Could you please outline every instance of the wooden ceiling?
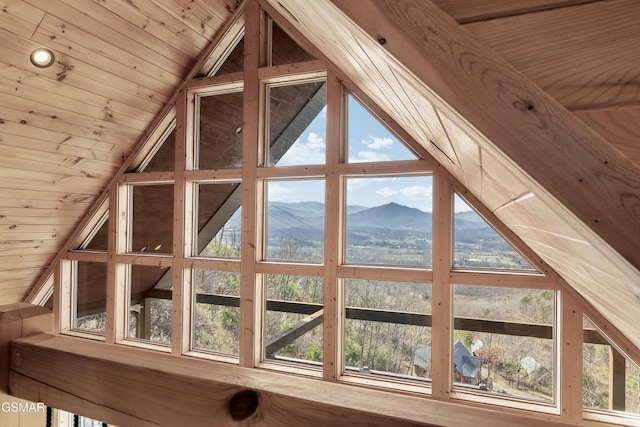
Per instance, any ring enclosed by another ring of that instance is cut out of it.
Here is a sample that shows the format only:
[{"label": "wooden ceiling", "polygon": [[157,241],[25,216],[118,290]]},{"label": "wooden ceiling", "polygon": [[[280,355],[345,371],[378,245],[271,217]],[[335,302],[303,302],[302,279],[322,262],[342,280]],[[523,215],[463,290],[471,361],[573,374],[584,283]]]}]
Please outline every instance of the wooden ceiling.
[{"label": "wooden ceiling", "polygon": [[[135,0],[129,1],[1,0],[0,29],[0,215],[0,305],[24,300],[54,257],[135,147],[151,132],[151,125],[209,44],[238,6],[235,0]],[[630,159],[640,166],[640,25],[640,1],[625,0],[433,0],[434,4],[450,15],[483,45],[491,48]],[[36,68],[29,63],[30,52],[41,45],[52,49],[57,57],[53,67],[46,69]],[[640,230],[630,230],[630,235],[640,235]]]}]

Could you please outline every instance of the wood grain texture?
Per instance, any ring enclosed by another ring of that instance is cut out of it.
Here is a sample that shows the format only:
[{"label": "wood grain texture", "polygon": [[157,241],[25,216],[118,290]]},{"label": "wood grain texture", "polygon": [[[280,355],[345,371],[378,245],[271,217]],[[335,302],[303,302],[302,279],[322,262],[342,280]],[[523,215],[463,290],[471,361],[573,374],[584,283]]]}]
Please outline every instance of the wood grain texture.
[{"label": "wood grain texture", "polygon": [[616,108],[574,111],[574,113],[577,117],[602,136],[630,159],[638,165],[640,165],[640,106],[631,106],[623,108]]},{"label": "wood grain texture", "polygon": [[465,25],[465,29],[493,49],[513,66],[566,107],[572,110],[586,107],[637,104],[640,100],[640,76],[637,71],[640,66],[640,27],[636,24],[640,18],[640,4],[633,0],[615,0],[599,2],[481,22]]},{"label": "wood grain texture", "polygon": [[523,15],[529,13],[588,3],[601,0],[512,0],[508,1],[498,0],[468,1],[469,0],[433,0],[433,3],[440,8],[458,22],[462,24],[477,21],[482,21],[516,15]]},{"label": "wood grain texture", "polygon": [[[494,427],[511,427],[519,425],[556,427],[575,424],[551,415],[534,414],[525,411],[495,410],[442,402],[432,399],[276,373],[263,370],[252,370],[232,365],[189,358],[180,358],[165,354],[60,336],[41,335],[14,341],[11,362],[11,390],[13,395],[24,398],[38,398],[48,404],[70,411],[99,415],[104,421],[116,423],[127,419],[126,425],[174,425],[209,426],[213,420],[220,426],[248,425],[297,427],[303,425],[326,426],[344,425],[357,426],[458,426],[476,422],[480,419],[489,420]],[[232,420],[228,408],[233,395],[250,389],[257,393],[257,410],[243,420]],[[581,420],[580,425],[591,427],[599,424]],[[102,385],[101,391],[93,387],[96,381]],[[118,390],[114,394],[104,390]]]},{"label": "wood grain texture", "polygon": [[[4,266],[0,292],[0,303],[23,300],[29,294],[38,279],[56,251],[60,249],[138,142],[145,137],[154,121],[223,24],[236,8],[235,1],[188,1],[138,0],[131,2],[92,2],[23,0],[3,2],[0,17],[0,153],[2,160],[0,192],[0,264]],[[45,46],[55,51],[56,63],[48,69],[37,69],[29,63],[29,53],[38,46]],[[43,260],[40,266],[34,264],[34,258]]]},{"label": "wood grain texture", "polygon": [[[369,33],[364,33],[325,3],[317,2],[303,6],[295,2],[269,2],[287,18],[296,20],[298,29],[322,50],[322,40],[333,46],[351,45],[348,50],[327,49],[322,52],[366,93],[383,107],[451,173],[464,183],[463,171],[445,159],[442,152],[423,139],[430,129],[415,130],[416,120],[406,118],[416,104],[428,109],[433,104],[474,138],[483,150],[483,174],[491,175],[509,191],[514,180],[522,182],[522,192],[482,191],[480,200],[495,209],[525,196],[527,191],[535,195],[546,215],[543,222],[528,225],[543,230],[558,219],[566,222],[588,245],[575,255],[591,268],[590,274],[611,280],[586,260],[601,258],[612,264],[606,270],[616,270],[616,286],[622,293],[613,298],[626,307],[635,299],[636,289],[627,285],[629,277],[637,277],[640,264],[640,251],[638,240],[629,237],[629,230],[640,229],[640,170],[626,158],[491,51],[478,43],[428,2],[406,2],[400,8],[396,2],[371,2],[362,7],[345,1],[334,0],[337,5]],[[590,295],[590,301],[596,301],[600,291],[576,278],[572,269],[565,269],[559,273],[582,293]],[[398,59],[403,65],[390,65],[394,80],[386,86],[383,74],[371,82],[372,63],[397,64]],[[614,323],[637,345],[640,341],[633,322],[619,319]],[[311,21],[320,12],[335,22],[330,31]],[[395,90],[398,81],[412,89],[410,103],[406,98],[406,92]],[[497,212],[498,217],[509,224],[513,220]],[[492,167],[484,157],[490,154],[495,160]],[[638,313],[638,306],[632,306],[630,312]]]}]

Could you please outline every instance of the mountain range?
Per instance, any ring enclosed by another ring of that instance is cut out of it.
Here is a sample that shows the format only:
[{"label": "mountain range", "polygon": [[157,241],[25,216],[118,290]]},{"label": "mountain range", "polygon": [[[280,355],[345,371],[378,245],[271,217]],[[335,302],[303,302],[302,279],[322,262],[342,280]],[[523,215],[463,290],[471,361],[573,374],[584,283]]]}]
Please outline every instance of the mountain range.
[{"label": "mountain range", "polygon": [[[346,229],[360,229],[413,230],[423,233],[431,234],[432,213],[392,202],[380,206],[368,207],[353,205],[347,206]],[[270,235],[279,234],[287,230],[289,234],[299,234],[293,230],[299,230],[301,235],[306,235],[304,240],[308,240],[313,234],[318,233],[322,234],[324,227],[324,204],[317,202],[301,202],[293,203],[273,202],[268,204],[268,227]],[[455,227],[457,231],[472,230],[479,231],[483,230],[492,231],[485,221],[474,211],[465,211],[455,213]]]}]

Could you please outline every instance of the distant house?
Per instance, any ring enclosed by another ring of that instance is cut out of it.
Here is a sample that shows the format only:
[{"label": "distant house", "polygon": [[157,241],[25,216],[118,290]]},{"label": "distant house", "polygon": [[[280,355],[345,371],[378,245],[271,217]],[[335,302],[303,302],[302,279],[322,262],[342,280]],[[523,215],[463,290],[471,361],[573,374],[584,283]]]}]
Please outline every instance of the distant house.
[{"label": "distant house", "polygon": [[[454,381],[465,384],[480,386],[482,382],[480,370],[482,363],[482,359],[478,357],[473,356],[463,343],[457,340],[456,341],[453,348],[454,352],[453,358],[454,364]],[[429,376],[431,369],[431,343],[426,344],[417,344],[414,355],[413,362],[417,375],[422,376]]]},{"label": "distant house", "polygon": [[454,381],[466,384],[479,385],[481,381],[480,369],[482,365],[482,359],[471,354],[464,344],[457,340],[454,344],[454,353],[453,357],[454,363]]}]

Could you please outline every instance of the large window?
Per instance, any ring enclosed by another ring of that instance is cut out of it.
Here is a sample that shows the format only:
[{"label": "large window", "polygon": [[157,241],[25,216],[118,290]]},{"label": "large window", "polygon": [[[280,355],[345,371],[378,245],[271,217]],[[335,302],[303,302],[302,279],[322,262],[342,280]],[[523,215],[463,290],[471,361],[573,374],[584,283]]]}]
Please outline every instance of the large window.
[{"label": "large window", "polygon": [[[456,181],[440,171],[420,142],[402,140],[400,131],[358,100],[366,96],[346,87],[274,24],[270,48],[256,82],[241,82],[235,69],[189,83],[175,115],[144,162],[131,166],[109,193],[108,204],[61,265],[62,301],[72,308],[61,317],[64,332],[182,355],[206,358],[256,369],[270,369],[353,384],[409,391],[441,399],[460,399],[501,404],[559,414],[561,409],[563,347],[557,339],[563,335],[562,309],[567,297],[550,269]],[[592,411],[624,409],[638,412],[638,371],[595,334],[593,325],[585,322],[583,405]],[[229,58],[238,62],[246,43]],[[283,67],[292,60],[310,61]]]}]

